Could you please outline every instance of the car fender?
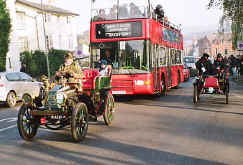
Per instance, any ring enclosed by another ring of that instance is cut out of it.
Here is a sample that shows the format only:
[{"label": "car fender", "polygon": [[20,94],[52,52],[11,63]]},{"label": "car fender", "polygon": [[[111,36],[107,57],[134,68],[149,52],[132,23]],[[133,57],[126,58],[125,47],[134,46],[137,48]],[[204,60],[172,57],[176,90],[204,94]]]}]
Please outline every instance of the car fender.
[{"label": "car fender", "polygon": [[0,101],[4,101],[4,102],[7,100],[7,96],[9,92],[9,90],[5,88],[4,90],[1,90],[0,99]]},{"label": "car fender", "polygon": [[33,89],[30,94],[32,98],[38,97],[40,93],[40,88],[44,85],[38,82],[33,82]]}]

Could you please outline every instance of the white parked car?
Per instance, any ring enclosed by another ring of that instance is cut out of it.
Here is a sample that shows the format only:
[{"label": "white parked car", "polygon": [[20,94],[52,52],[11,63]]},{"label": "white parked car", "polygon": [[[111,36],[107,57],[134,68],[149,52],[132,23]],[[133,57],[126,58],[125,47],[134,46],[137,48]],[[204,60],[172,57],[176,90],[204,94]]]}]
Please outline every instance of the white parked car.
[{"label": "white parked car", "polygon": [[40,82],[35,81],[28,75],[24,73],[20,72],[1,72],[0,75],[0,102],[5,102],[7,103],[9,107],[13,107],[16,105],[17,101],[23,100],[25,98],[34,98],[38,96],[39,96],[41,85],[42,87],[42,83]]}]

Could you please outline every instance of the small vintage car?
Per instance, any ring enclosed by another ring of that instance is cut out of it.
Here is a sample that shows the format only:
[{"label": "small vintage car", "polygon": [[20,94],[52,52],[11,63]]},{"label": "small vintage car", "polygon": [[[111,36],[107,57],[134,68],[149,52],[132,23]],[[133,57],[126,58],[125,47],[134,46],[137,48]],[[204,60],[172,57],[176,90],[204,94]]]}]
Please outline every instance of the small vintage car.
[{"label": "small vintage car", "polygon": [[[225,103],[228,104],[229,102],[229,89],[230,85],[229,84],[229,80],[227,76],[227,73],[223,73],[219,71],[218,72],[218,73],[214,75],[212,75],[204,74],[196,78],[193,84],[194,88],[193,93],[193,103],[196,104],[198,103],[201,94],[210,94],[225,95]],[[205,68],[202,69],[205,70]]]},{"label": "small vintage car", "polygon": [[85,139],[86,134],[87,134],[89,119],[96,119],[100,116],[103,116],[106,125],[110,125],[114,117],[114,99],[110,91],[111,87],[111,78],[108,76],[99,76],[98,70],[92,69],[88,69],[84,70],[83,87],[79,88],[80,83],[76,82],[66,82],[60,81],[52,87],[49,86],[48,81],[44,82],[44,87],[42,88],[40,96],[36,98],[30,103],[23,104],[19,111],[17,124],[20,136],[25,140],[29,141],[33,139],[36,134],[39,127],[42,126],[52,130],[58,130],[70,125],[72,136],[74,141],[79,142]]}]

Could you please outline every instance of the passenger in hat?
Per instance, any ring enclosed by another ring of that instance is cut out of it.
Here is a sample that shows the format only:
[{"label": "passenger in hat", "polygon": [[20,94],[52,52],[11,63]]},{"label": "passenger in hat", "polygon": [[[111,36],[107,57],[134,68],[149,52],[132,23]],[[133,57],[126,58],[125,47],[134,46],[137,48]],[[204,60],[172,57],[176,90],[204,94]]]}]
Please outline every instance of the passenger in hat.
[{"label": "passenger in hat", "polygon": [[218,55],[217,53],[217,57],[214,63],[214,70],[215,68],[214,72],[218,73],[221,72],[222,73],[228,70],[227,66],[224,59],[223,60],[223,56],[219,53]]},{"label": "passenger in hat", "polygon": [[203,74],[203,73],[206,74],[211,74],[212,66],[212,64],[210,60],[209,59],[209,55],[206,53],[204,53],[202,57],[195,63],[197,64],[195,64],[197,69],[199,73],[199,76]]},{"label": "passenger in hat", "polygon": [[155,9],[154,12],[157,16],[158,20],[162,22],[164,18],[164,11],[162,5],[158,4]]},{"label": "passenger in hat", "polygon": [[105,60],[101,60],[101,66],[99,74],[101,76],[110,76],[111,73],[110,68],[108,65],[107,61]]}]

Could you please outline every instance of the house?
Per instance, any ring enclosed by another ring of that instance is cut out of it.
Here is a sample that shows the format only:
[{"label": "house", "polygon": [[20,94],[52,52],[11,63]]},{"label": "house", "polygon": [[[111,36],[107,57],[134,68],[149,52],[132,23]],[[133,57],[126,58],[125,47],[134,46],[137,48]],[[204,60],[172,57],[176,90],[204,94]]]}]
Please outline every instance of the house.
[{"label": "house", "polygon": [[205,53],[211,54],[211,44],[207,36],[204,37],[198,40],[199,53],[201,56],[204,52]]},{"label": "house", "polygon": [[74,51],[77,46],[77,18],[78,14],[74,13],[73,12],[50,5],[37,3],[24,0],[6,0],[8,9],[10,14],[12,26],[12,31],[10,37],[10,42],[9,51],[7,55],[7,71],[19,71],[21,66],[20,61],[20,53],[27,50],[29,51],[40,50],[45,51],[52,48],[65,50]]},{"label": "house", "polygon": [[229,56],[233,54],[235,55],[239,53],[238,51],[234,50],[233,51],[232,38],[232,33],[224,33],[222,34],[218,34],[211,43],[212,55],[214,57],[218,56],[217,55],[217,53],[221,53],[222,55]]}]

